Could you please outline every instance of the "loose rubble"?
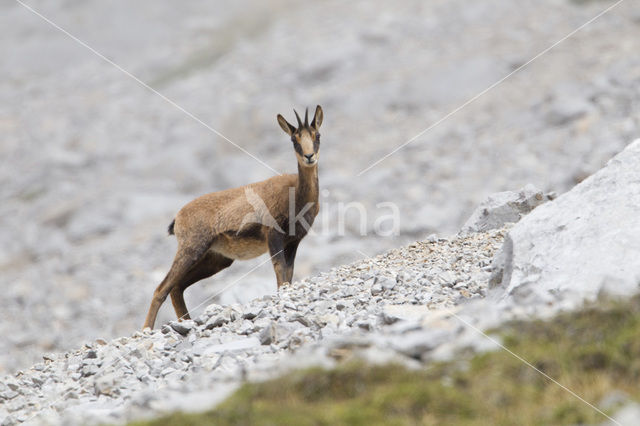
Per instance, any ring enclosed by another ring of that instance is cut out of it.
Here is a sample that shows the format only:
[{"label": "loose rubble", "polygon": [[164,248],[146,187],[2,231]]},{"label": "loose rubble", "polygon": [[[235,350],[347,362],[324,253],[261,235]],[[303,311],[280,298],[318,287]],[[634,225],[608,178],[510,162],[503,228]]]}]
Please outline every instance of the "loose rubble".
[{"label": "loose rubble", "polygon": [[[438,339],[406,338],[403,325],[418,321],[431,311],[455,307],[459,302],[483,297],[486,291],[492,257],[502,243],[505,229],[451,238],[436,238],[431,242],[420,242],[320,274],[282,288],[277,295],[268,295],[245,304],[211,305],[197,318],[181,322],[173,321],[152,331],[148,330],[107,342],[99,339],[74,352],[48,355],[30,369],[2,379],[0,387],[0,416],[3,426],[24,422],[38,424],[82,424],[102,422],[119,423],[132,418],[157,414],[176,408],[177,400],[181,410],[199,409],[222,398],[244,379],[269,373],[282,366],[296,365],[283,360],[283,356],[316,342],[345,339],[352,343],[386,329],[388,345],[394,352],[408,359],[417,359],[437,345]],[[333,347],[333,357],[341,348]]]}]

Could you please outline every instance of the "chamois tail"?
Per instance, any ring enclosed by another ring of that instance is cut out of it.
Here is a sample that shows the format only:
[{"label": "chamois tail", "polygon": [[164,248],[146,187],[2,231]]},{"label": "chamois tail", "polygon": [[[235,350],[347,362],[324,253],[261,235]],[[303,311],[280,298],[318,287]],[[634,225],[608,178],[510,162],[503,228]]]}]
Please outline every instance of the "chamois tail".
[{"label": "chamois tail", "polygon": [[175,218],[170,224],[168,227],[168,234],[170,235],[174,235]]}]

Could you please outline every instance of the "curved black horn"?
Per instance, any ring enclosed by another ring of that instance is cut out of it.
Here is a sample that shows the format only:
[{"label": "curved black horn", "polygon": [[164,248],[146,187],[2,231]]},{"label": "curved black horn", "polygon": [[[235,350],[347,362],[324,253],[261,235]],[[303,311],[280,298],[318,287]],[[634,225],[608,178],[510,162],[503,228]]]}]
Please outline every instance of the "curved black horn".
[{"label": "curved black horn", "polygon": [[307,127],[309,126],[308,121],[308,106],[305,111],[305,115],[304,126]]},{"label": "curved black horn", "polygon": [[302,123],[300,118],[296,110],[294,108],[294,113],[295,113],[298,125],[298,128],[302,128]]}]

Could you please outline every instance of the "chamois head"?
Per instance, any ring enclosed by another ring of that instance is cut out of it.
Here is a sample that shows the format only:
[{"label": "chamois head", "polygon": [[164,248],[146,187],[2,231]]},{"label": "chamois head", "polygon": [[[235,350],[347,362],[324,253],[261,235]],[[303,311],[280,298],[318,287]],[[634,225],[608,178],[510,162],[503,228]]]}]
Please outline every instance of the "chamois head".
[{"label": "chamois head", "polygon": [[312,167],[316,165],[319,157],[320,137],[319,129],[323,119],[323,111],[319,104],[316,108],[314,117],[311,123],[308,122],[308,108],[306,109],[304,122],[302,122],[297,112],[294,110],[298,124],[297,128],[290,124],[286,120],[282,115],[278,114],[277,119],[281,128],[291,137],[299,164],[303,167]]}]

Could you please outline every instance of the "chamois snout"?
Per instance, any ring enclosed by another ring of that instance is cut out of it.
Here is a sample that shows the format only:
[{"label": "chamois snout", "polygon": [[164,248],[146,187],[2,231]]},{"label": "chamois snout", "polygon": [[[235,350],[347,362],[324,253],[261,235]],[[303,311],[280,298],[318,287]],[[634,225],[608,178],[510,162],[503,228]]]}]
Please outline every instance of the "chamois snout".
[{"label": "chamois snout", "polygon": [[313,165],[316,161],[315,157],[314,159],[315,153],[310,153],[312,154],[304,154],[305,160],[307,165]]},{"label": "chamois snout", "polygon": [[291,138],[299,164],[303,167],[312,167],[316,165],[319,159],[320,137],[319,128],[322,123],[323,117],[322,109],[318,104],[311,124],[308,120],[308,108],[305,112],[305,118],[303,122],[297,112],[294,110],[296,117],[298,126],[296,127],[287,122],[281,114],[277,116],[278,122],[281,127]]},{"label": "chamois snout", "polygon": [[[292,140],[300,165],[306,167],[315,166],[318,160],[319,142],[319,133],[312,130],[303,129],[303,130],[298,137],[292,135]],[[313,131],[316,134],[312,134]]]}]

